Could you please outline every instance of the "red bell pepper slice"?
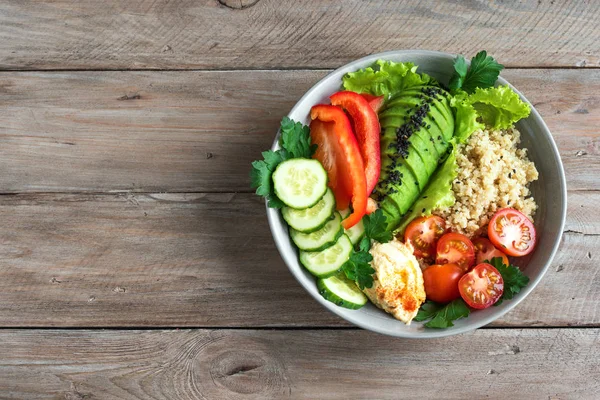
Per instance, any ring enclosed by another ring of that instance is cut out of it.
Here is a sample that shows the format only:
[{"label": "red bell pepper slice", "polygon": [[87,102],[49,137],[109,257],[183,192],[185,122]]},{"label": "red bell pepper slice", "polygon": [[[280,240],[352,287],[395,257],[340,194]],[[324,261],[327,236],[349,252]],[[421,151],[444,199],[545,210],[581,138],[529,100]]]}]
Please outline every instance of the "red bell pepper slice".
[{"label": "red bell pepper slice", "polygon": [[365,93],[362,93],[361,96],[365,98],[373,110],[378,114],[384,104],[385,98],[382,94],[382,96],[377,96]]},{"label": "red bell pepper slice", "polygon": [[[350,121],[342,109],[336,106],[320,104],[312,107],[311,112],[311,141],[318,145],[314,157],[320,161],[328,172],[332,171],[335,164],[335,170],[333,177],[329,175],[330,180],[336,189],[334,193],[338,194],[345,189],[346,193],[350,193],[353,212],[341,222],[345,229],[349,229],[361,220],[366,213],[367,197],[366,182],[362,157]],[[341,198],[336,197],[337,206],[339,209],[344,208],[344,199],[342,195]],[[324,127],[314,121],[320,121],[326,123],[332,123],[332,130],[327,125]]]},{"label": "red bell pepper slice", "polygon": [[318,145],[317,149],[313,157],[321,162],[321,163],[326,170],[329,178],[328,185],[333,192],[336,200],[336,209],[341,210],[348,208],[350,201],[350,191],[344,185],[342,180],[339,176],[337,156],[340,152],[335,133],[335,124],[332,122],[324,122],[316,119],[311,121],[310,128],[311,142]]},{"label": "red bell pepper slice", "polygon": [[380,148],[380,133],[381,129],[377,115],[363,96],[357,93],[349,91],[343,91],[333,94],[330,98],[332,104],[339,106],[347,111],[353,123],[354,131],[356,135],[365,167],[367,197],[371,194],[377,184],[380,174],[381,161]]}]

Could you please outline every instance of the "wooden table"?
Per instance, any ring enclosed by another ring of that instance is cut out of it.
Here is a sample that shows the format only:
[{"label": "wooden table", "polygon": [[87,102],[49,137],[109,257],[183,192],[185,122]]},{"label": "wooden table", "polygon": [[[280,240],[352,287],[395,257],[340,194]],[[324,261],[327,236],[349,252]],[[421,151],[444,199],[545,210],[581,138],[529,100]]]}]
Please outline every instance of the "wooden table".
[{"label": "wooden table", "polygon": [[[142,0],[6,0],[0,6],[0,399],[211,399],[298,398],[600,399],[600,145],[600,3],[595,1],[457,1]],[[335,67],[375,51],[411,48],[441,50],[471,56],[484,48],[508,67],[502,74],[526,94],[545,119],[559,147],[568,180],[569,205],[563,243],[545,279],[520,306],[492,325],[467,334],[436,340],[399,340],[356,329],[319,306],[294,280],[275,249],[266,220],[263,202],[249,190],[249,166],[271,144],[280,120],[304,92]]]}]

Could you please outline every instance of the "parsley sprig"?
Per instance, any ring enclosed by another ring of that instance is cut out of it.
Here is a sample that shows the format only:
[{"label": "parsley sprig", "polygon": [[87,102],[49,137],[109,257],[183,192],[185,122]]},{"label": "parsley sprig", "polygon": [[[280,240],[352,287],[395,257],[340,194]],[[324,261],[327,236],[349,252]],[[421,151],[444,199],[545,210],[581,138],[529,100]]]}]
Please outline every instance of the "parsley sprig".
[{"label": "parsley sprig", "polygon": [[455,71],[452,76],[449,83],[449,87],[454,90],[461,89],[468,93],[474,93],[476,88],[489,88],[494,86],[501,70],[505,68],[492,57],[487,55],[487,51],[482,51],[472,58],[470,68],[464,57],[460,55],[455,59],[454,66]]},{"label": "parsley sprig", "polygon": [[284,206],[283,202],[275,195],[272,180],[272,175],[278,165],[283,161],[294,158],[311,158],[316,149],[317,145],[311,145],[310,132],[309,127],[294,121],[287,117],[284,117],[281,122],[280,129],[280,144],[282,148],[276,151],[269,150],[262,153],[263,159],[252,162],[251,179],[251,186],[257,189],[255,193],[268,199],[268,206],[272,208],[280,208]]},{"label": "parsley sprig", "polygon": [[522,273],[519,268],[513,265],[505,265],[503,262],[501,257],[494,257],[490,263],[492,265],[499,271],[502,276],[504,284],[504,290],[501,297],[494,305],[496,306],[502,303],[503,300],[510,300],[524,288],[529,282],[529,278]]},{"label": "parsley sprig", "polygon": [[431,320],[423,325],[427,327],[432,328],[446,328],[454,326],[453,321],[461,318],[465,318],[469,316],[470,312],[469,308],[462,298],[459,298],[445,305],[439,304],[428,300],[422,305],[414,319],[416,321],[422,321]]},{"label": "parsley sprig", "polygon": [[369,288],[373,287],[373,279],[372,274],[376,273],[369,263],[374,259],[369,252],[371,245],[371,239],[382,243],[386,243],[393,239],[393,234],[387,230],[386,215],[379,209],[369,215],[365,215],[362,220],[364,227],[365,235],[359,244],[358,251],[353,251],[348,261],[344,264],[342,268],[347,278],[356,282],[360,289]]}]

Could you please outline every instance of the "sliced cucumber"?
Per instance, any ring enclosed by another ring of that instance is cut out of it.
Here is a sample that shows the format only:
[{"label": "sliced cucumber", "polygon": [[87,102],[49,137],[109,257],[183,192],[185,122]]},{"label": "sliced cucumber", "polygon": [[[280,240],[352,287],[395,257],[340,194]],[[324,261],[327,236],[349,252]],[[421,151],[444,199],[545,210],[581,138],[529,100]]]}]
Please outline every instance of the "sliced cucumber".
[{"label": "sliced cucumber", "polygon": [[[349,229],[344,231],[350,239],[353,245],[355,245],[363,238],[364,234],[364,227],[362,219],[359,222]],[[344,210],[340,211],[343,219],[349,216],[351,212],[349,208]]]},{"label": "sliced cucumber", "polygon": [[364,306],[367,302],[367,298],[360,290],[353,281],[346,278],[346,276],[341,273],[330,277],[318,280],[317,285],[320,294],[327,300],[334,303],[339,306],[350,309],[358,309]]},{"label": "sliced cucumber", "polygon": [[280,200],[288,206],[297,209],[304,209],[314,206],[324,195],[327,189],[327,173],[318,160],[299,158],[285,161],[279,164],[272,175],[275,193]]},{"label": "sliced cucumber", "polygon": [[331,218],[335,210],[335,199],[331,190],[327,189],[325,194],[318,203],[308,209],[299,210],[288,207],[282,207],[282,213],[283,217],[290,226],[297,231],[305,233],[313,232],[322,228]]},{"label": "sliced cucumber", "polygon": [[320,229],[311,233],[303,233],[292,229],[290,232],[291,238],[300,250],[309,251],[321,251],[335,244],[339,238],[344,232],[344,230],[341,224],[341,216],[336,211],[334,214],[334,218],[330,220]]},{"label": "sliced cucumber", "polygon": [[329,247],[324,250],[317,252],[312,252],[300,251],[300,261],[309,272],[315,276],[321,278],[325,278],[335,274],[349,258],[353,249],[350,239],[345,234],[340,236],[340,237],[334,245]]}]

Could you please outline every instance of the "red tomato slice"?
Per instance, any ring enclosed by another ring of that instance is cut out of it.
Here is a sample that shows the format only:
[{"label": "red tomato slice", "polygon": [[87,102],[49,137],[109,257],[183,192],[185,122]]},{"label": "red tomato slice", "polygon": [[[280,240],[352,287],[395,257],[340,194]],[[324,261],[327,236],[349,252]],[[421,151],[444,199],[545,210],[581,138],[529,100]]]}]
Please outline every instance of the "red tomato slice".
[{"label": "red tomato slice", "polygon": [[536,231],[532,223],[527,217],[517,210],[510,208],[505,208],[496,212],[489,222],[488,231],[489,238],[494,245],[510,256],[523,256],[529,254],[534,250],[536,243]]},{"label": "red tomato slice", "polygon": [[445,221],[440,217],[434,215],[427,217],[420,217],[413,220],[407,227],[404,235],[405,243],[409,243],[413,246],[415,256],[429,259],[434,257],[438,240],[445,232],[446,226]]},{"label": "red tomato slice", "polygon": [[[311,119],[333,124],[332,133],[325,130],[325,134],[317,134],[313,137],[312,126],[311,122],[311,140],[320,147],[324,144],[323,154],[317,149],[314,157],[326,165],[336,165],[335,179],[337,187],[345,188],[345,192],[350,194],[353,212],[341,222],[345,229],[349,229],[361,220],[366,213],[367,195],[364,164],[356,138],[352,131],[350,121],[342,109],[336,106],[322,104],[311,107]],[[324,156],[326,159],[319,158]]]},{"label": "red tomato slice", "polygon": [[473,244],[466,236],[456,233],[447,233],[440,238],[437,245],[437,252],[436,263],[439,264],[453,263],[458,265],[466,272],[475,263],[475,253]]},{"label": "red tomato slice", "polygon": [[336,202],[336,209],[341,210],[348,208],[351,197],[348,190],[345,188],[341,178],[339,178],[337,154],[340,154],[339,145],[334,132],[334,122],[325,122],[318,120],[313,120],[310,124],[310,133],[312,142],[318,145],[317,149],[313,157],[321,162],[328,174],[328,185],[333,191]]},{"label": "red tomato slice", "polygon": [[379,112],[383,105],[385,101],[385,97],[383,95],[381,96],[377,96],[365,93],[361,94],[361,96],[365,98],[373,110],[377,113]]},{"label": "red tomato slice", "polygon": [[509,266],[509,261],[507,256],[502,252],[495,247],[488,239],[480,237],[472,241],[476,251],[476,264],[493,261],[491,260],[496,257],[501,257],[504,264]]},{"label": "red tomato slice", "polygon": [[455,264],[446,264],[442,265],[433,265],[427,268],[423,273],[424,285],[427,298],[433,301],[441,303],[447,303],[460,297],[458,282],[464,274],[462,268]]},{"label": "red tomato slice", "polygon": [[478,265],[470,272],[464,275],[460,280],[458,285],[461,297],[471,307],[477,309],[484,309],[496,303],[503,293],[504,284],[502,276],[496,268],[486,262]]},{"label": "red tomato slice", "polygon": [[365,98],[357,93],[349,91],[341,91],[330,96],[332,105],[340,106],[348,113],[353,124],[355,134],[357,139],[364,164],[365,170],[367,196],[371,194],[377,184],[380,174],[380,134],[381,130],[377,114],[371,107]]}]

